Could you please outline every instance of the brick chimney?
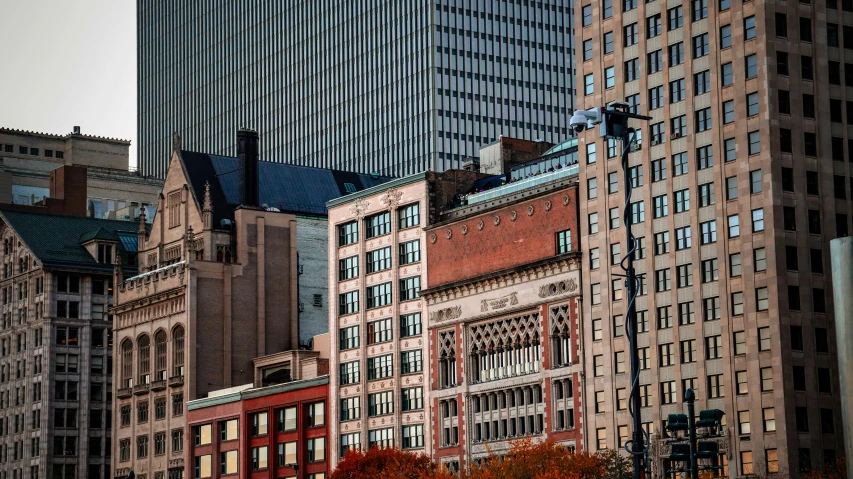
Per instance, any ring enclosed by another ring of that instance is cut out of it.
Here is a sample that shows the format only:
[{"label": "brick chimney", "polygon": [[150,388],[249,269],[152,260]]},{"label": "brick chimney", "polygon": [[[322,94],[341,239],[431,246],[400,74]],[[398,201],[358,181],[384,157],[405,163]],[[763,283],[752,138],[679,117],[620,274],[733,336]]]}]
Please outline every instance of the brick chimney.
[{"label": "brick chimney", "polygon": [[255,207],[259,206],[259,200],[258,171],[259,167],[258,150],[259,136],[257,131],[240,128],[237,133],[237,155],[239,166],[239,197],[241,205]]},{"label": "brick chimney", "polygon": [[[85,167],[78,166],[64,165],[50,172],[50,196],[46,203],[52,213],[70,216],[87,216],[87,171]],[[56,204],[57,200],[62,204]]]}]

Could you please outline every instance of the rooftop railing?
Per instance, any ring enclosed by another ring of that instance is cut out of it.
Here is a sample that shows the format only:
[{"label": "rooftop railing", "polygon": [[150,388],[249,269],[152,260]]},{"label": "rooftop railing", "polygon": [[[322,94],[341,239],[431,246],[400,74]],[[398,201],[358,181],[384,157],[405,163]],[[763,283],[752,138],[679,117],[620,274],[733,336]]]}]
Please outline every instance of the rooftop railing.
[{"label": "rooftop railing", "polygon": [[466,199],[468,205],[490,200],[503,196],[511,194],[536,186],[560,179],[578,174],[578,164],[565,167],[561,169],[534,176],[510,183],[482,192],[468,195]]}]

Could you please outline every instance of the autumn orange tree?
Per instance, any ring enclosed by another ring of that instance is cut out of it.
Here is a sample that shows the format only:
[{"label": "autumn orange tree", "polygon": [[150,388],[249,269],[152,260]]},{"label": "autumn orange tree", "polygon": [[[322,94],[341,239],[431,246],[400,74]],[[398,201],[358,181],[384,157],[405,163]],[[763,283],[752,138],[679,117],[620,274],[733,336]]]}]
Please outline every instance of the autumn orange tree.
[{"label": "autumn orange tree", "polygon": [[365,452],[361,451],[348,451],[329,479],[453,479],[453,475],[445,471],[438,470],[436,466],[426,455],[413,453],[391,448],[373,448]]},{"label": "autumn orange tree", "polygon": [[[511,443],[511,450],[505,456],[492,455],[479,465],[472,465],[467,473],[463,471],[458,476],[438,466],[426,456],[391,448],[374,448],[368,451],[348,451],[329,479],[615,479],[631,479],[631,460],[617,451],[603,451],[593,454],[586,452],[574,452],[552,441],[536,442],[530,439],[520,439]],[[819,479],[837,479],[833,478],[814,478]]]},{"label": "autumn orange tree", "polygon": [[605,461],[603,457],[584,452],[574,453],[552,441],[536,442],[529,439],[521,439],[512,443],[510,452],[505,456],[493,456],[481,464],[472,467],[469,475],[473,478],[482,479],[600,479],[605,473]]}]

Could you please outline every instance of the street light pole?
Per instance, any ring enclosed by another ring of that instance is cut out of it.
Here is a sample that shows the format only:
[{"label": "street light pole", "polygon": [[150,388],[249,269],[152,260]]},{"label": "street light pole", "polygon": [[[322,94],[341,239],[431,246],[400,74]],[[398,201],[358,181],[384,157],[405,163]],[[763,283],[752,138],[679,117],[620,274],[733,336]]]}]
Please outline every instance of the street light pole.
[{"label": "street light pole", "polygon": [[637,339],[637,320],[635,300],[638,283],[633,265],[636,242],[632,232],[631,180],[628,159],[630,148],[636,132],[628,127],[628,119],[635,119],[647,121],[653,118],[631,112],[631,106],[625,102],[612,102],[605,108],[597,108],[575,111],[570,120],[570,126],[578,133],[599,124],[599,136],[608,140],[619,140],[622,148],[621,163],[623,172],[625,195],[624,224],[626,229],[627,245],[625,256],[621,261],[622,268],[625,272],[625,285],[627,297],[626,330],[629,341],[631,380],[631,396],[629,408],[633,421],[633,438],[624,445],[625,450],[632,455],[634,468],[633,479],[643,479],[646,466],[646,456],[648,452],[645,442],[645,433],[642,428],[640,412],[641,400],[639,389],[639,375],[640,369]]},{"label": "street light pole", "polygon": [[613,103],[606,109],[602,109],[604,123],[601,129],[605,138],[619,137],[622,149],[621,162],[623,173],[625,196],[624,223],[626,231],[626,255],[622,261],[622,267],[625,272],[625,283],[627,304],[626,319],[626,327],[630,350],[631,404],[633,427],[633,434],[630,453],[633,459],[633,479],[643,479],[647,467],[646,463],[647,449],[641,418],[641,399],[639,385],[640,364],[637,333],[638,329],[635,298],[639,284],[634,268],[634,256],[637,246],[632,230],[633,218],[631,195],[632,188],[629,161],[629,155],[636,131],[628,126],[628,118],[651,120],[651,117],[631,113],[628,103]]},{"label": "street light pole", "polygon": [[621,159],[626,196],[626,203],[624,213],[624,221],[627,239],[625,272],[626,276],[625,280],[627,304],[626,325],[630,330],[628,335],[631,358],[630,364],[631,392],[631,398],[633,413],[633,428],[632,453],[634,466],[633,479],[642,479],[645,468],[645,444],[640,415],[641,405],[641,399],[638,381],[640,368],[636,334],[638,330],[637,326],[636,305],[634,301],[636,286],[636,276],[633,264],[634,260],[635,238],[632,231],[633,222],[630,197],[631,181],[628,160],[634,129],[625,128],[621,139],[622,155]]},{"label": "street light pole", "polygon": [[690,479],[698,479],[698,468],[697,445],[696,429],[695,410],[694,401],[695,403],[695,394],[692,388],[688,388],[684,396],[688,412],[688,434],[690,449]]}]

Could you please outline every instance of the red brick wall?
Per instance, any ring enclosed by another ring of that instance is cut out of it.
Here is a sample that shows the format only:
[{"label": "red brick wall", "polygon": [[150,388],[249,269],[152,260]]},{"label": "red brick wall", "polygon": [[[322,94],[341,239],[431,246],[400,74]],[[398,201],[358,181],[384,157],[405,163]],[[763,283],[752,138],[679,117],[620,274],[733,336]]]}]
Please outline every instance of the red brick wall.
[{"label": "red brick wall", "polygon": [[[333,419],[329,417],[328,393],[329,389],[327,384],[199,409],[188,411],[188,427],[185,435],[187,470],[187,477],[191,477],[194,465],[194,457],[205,454],[213,454],[213,479],[220,478],[219,452],[236,449],[240,450],[239,467],[239,477],[272,479],[293,475],[292,469],[285,467],[277,467],[277,443],[298,441],[298,459],[300,466],[297,477],[301,479],[313,473],[329,473],[328,461],[307,463],[307,439],[326,436],[326,459],[329,457],[328,423]],[[297,431],[277,432],[275,410],[287,406],[297,406]],[[239,440],[231,443],[220,444],[219,437],[218,421],[239,417]],[[307,405],[319,401],[325,401],[326,425],[310,428],[306,427]],[[250,448],[267,444],[269,453],[269,468],[261,471],[251,471],[252,457]],[[269,434],[258,437],[251,437],[251,414],[264,411],[269,412],[268,421]],[[213,440],[211,445],[195,446],[193,438],[193,426],[213,423]]]},{"label": "red brick wall", "polygon": [[[577,189],[576,185],[552,193],[448,224],[428,229],[427,253],[429,284],[431,288],[551,257],[556,254],[556,233],[568,229],[572,231],[572,249],[576,252],[579,248]],[[511,211],[515,211],[515,220],[511,219]],[[567,195],[568,203],[564,205],[564,199]],[[481,220],[483,224],[481,230],[478,226]],[[463,235],[463,226],[468,228]],[[532,215],[528,213],[532,206]]]}]

